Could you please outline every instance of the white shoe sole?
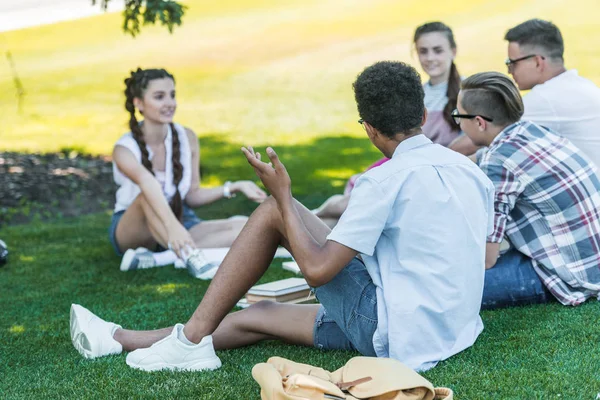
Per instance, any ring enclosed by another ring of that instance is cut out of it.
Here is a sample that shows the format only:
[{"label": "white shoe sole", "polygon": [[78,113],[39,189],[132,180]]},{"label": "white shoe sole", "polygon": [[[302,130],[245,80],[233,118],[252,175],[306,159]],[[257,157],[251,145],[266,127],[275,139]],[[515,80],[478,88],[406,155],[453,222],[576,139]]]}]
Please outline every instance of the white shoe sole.
[{"label": "white shoe sole", "polygon": [[132,368],[149,372],[162,370],[181,371],[193,371],[214,370],[220,368],[222,364],[218,356],[213,358],[200,360],[194,363],[187,363],[176,365],[160,362],[147,365],[141,365],[132,363],[126,358],[126,364]]},{"label": "white shoe sole", "polygon": [[86,322],[84,314],[85,314],[83,307],[73,304],[70,311],[70,330],[72,343],[76,350],[84,357],[88,359],[95,358],[92,352],[91,345],[85,333],[82,331],[81,324]]},{"label": "white shoe sole", "polygon": [[120,266],[120,270],[124,272],[125,272],[129,271],[129,267],[132,261],[132,260],[136,254],[136,251],[133,249],[128,249],[123,256]]}]

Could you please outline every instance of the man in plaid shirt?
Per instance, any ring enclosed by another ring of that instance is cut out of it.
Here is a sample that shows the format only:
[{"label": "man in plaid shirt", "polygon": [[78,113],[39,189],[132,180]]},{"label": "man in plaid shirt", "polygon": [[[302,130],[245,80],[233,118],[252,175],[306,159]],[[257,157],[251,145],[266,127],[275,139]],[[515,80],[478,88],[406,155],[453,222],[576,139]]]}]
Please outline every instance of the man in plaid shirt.
[{"label": "man in plaid shirt", "polygon": [[[486,273],[482,308],[492,308],[513,305],[547,302],[554,297],[564,305],[578,305],[592,297],[600,298],[600,179],[595,165],[567,139],[533,122],[519,121],[523,114],[523,105],[519,91],[510,79],[499,73],[487,72],[474,75],[463,81],[454,118],[475,144],[490,147],[480,160],[480,166],[495,185],[494,227],[487,240],[486,257]],[[500,244],[506,235],[512,246],[508,251],[500,255]]]}]

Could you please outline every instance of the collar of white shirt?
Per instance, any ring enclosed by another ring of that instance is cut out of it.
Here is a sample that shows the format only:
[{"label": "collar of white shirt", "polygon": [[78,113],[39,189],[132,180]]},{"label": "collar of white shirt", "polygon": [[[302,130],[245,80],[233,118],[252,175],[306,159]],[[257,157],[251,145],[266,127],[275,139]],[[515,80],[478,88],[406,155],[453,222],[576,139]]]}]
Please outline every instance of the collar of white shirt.
[{"label": "collar of white shirt", "polygon": [[423,146],[423,145],[432,144],[432,141],[423,134],[419,134],[415,136],[407,139],[401,142],[396,148],[391,158],[402,153],[405,153],[415,148]]}]

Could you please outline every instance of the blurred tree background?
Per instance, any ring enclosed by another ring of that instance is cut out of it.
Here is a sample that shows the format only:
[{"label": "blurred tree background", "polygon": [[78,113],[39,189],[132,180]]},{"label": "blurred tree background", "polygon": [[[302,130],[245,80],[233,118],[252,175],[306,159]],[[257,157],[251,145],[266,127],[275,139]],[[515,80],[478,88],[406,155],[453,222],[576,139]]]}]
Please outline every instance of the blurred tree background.
[{"label": "blurred tree background", "polygon": [[[185,12],[186,7],[176,1],[168,0],[124,0],[125,4],[123,26],[123,30],[135,37],[141,30],[140,25],[152,24],[153,25],[158,21],[170,31],[171,33],[175,25],[181,25],[183,16]],[[100,2],[102,8],[106,11],[111,0],[92,0],[92,6]],[[112,0],[116,2],[121,0]]]}]

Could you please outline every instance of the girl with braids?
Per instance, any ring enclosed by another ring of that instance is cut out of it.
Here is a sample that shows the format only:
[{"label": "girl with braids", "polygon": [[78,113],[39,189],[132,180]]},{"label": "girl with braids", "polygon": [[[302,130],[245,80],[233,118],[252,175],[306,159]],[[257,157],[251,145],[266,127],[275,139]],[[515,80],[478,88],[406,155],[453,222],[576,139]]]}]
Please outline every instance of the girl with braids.
[{"label": "girl with braids", "polygon": [[[200,187],[198,138],[193,131],[173,122],[173,118],[176,108],[174,77],[163,69],[138,69],[125,80],[126,110],[130,113],[129,126],[130,130],[117,141],[113,153],[113,176],[118,186],[115,209],[110,230],[110,239],[117,254],[124,255],[121,265],[122,271],[174,264],[179,259],[185,262],[191,274],[201,278],[211,278],[214,271],[197,248],[229,247],[245,224],[245,219],[201,221],[191,209],[225,198],[229,198],[238,192],[259,203],[266,199],[266,194],[251,181],[226,182],[224,186],[209,189]],[[137,121],[136,112],[144,116],[143,121]],[[162,249],[163,251],[152,252],[146,249]]]},{"label": "girl with braids", "polygon": [[[458,94],[460,90],[461,77],[454,62],[457,50],[456,44],[452,30],[442,22],[429,22],[418,27],[415,31],[413,40],[422,69],[428,75],[429,79],[423,86],[425,96],[424,101],[427,112],[427,119],[422,128],[424,134],[432,141],[466,155],[474,154],[478,147],[474,145],[469,138],[461,133],[459,126],[453,121],[452,112],[456,107]],[[335,225],[348,204],[349,196],[356,180],[362,174],[358,173],[350,178],[343,195],[334,195],[313,212],[331,227]],[[389,161],[386,157],[367,167],[367,171]]]}]

